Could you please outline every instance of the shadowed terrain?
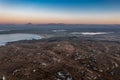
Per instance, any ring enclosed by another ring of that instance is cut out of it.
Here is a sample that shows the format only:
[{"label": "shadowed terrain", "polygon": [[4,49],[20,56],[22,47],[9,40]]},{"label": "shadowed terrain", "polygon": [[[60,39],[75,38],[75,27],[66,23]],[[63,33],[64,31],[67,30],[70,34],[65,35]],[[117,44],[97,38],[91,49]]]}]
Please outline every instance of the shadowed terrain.
[{"label": "shadowed terrain", "polygon": [[80,40],[78,39],[74,41],[74,38],[70,39],[58,39],[49,39],[44,41],[40,41],[24,42],[16,42],[3,47],[0,47],[0,74],[1,80],[3,79],[1,78],[6,78],[6,80],[120,80],[120,65],[120,43],[115,42],[99,41]]}]

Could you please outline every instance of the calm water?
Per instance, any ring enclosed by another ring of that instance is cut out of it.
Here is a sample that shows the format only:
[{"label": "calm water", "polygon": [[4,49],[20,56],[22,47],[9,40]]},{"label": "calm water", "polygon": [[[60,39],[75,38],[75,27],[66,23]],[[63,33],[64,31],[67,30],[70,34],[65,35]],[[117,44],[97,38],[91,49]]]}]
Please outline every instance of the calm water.
[{"label": "calm water", "polygon": [[37,39],[41,39],[42,37],[38,35],[34,34],[0,34],[0,46],[3,45],[4,45],[9,42],[12,42],[22,40],[28,40]]}]

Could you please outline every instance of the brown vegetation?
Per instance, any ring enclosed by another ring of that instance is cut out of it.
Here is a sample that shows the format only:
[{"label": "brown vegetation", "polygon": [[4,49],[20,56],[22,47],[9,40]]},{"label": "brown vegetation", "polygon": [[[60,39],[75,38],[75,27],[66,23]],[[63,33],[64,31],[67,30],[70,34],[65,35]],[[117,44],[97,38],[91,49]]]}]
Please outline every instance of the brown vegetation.
[{"label": "brown vegetation", "polygon": [[106,42],[84,41],[76,42],[64,41],[61,41],[57,42],[44,42],[24,43],[15,43],[8,45],[4,47],[0,47],[0,72],[1,80],[2,80],[3,77],[7,79],[5,80],[120,80],[120,44],[112,42]]}]

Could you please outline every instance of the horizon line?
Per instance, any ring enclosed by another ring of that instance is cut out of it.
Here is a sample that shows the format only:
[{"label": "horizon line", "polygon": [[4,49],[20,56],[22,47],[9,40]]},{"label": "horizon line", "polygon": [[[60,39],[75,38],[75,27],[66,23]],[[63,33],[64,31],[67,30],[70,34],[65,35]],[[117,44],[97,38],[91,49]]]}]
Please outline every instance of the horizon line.
[{"label": "horizon line", "polygon": [[108,23],[104,24],[100,23],[101,24],[95,23],[96,24],[90,23],[87,24],[86,22],[85,24],[80,23],[76,24],[72,23],[25,23],[27,24],[23,23],[24,24],[20,23],[0,23],[0,25],[120,25],[120,24]]}]

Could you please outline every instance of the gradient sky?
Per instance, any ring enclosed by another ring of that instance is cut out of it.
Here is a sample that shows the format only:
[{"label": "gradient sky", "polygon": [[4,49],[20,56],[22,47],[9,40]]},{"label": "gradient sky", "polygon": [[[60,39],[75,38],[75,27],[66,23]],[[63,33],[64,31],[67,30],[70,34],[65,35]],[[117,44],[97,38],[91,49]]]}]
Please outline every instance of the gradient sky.
[{"label": "gradient sky", "polygon": [[75,24],[120,24],[120,0],[0,0],[0,23],[5,24],[24,24],[30,22],[35,24],[52,23],[58,23]]}]

